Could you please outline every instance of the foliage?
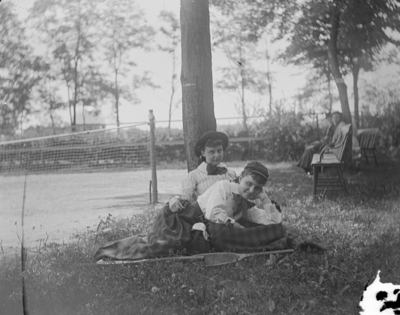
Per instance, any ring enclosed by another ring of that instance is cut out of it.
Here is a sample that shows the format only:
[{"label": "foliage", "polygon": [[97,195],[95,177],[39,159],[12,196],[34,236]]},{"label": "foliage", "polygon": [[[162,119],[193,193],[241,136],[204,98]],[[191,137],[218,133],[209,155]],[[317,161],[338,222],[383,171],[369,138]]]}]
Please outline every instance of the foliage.
[{"label": "foliage", "polygon": [[243,27],[246,22],[246,14],[249,9],[246,3],[238,2],[234,4],[234,11],[224,11],[225,14],[221,16],[217,13],[211,21],[213,22],[213,34],[214,48],[220,48],[228,59],[228,65],[217,68],[221,75],[219,80],[215,83],[218,89],[235,92],[236,96],[235,106],[237,111],[243,118],[243,125],[244,129],[248,134],[249,130],[247,117],[252,116],[257,109],[256,104],[252,104],[248,99],[251,94],[255,94],[259,98],[263,95],[270,93],[266,79],[271,74],[259,69],[261,68],[253,63],[258,62],[263,59],[262,53],[257,52],[257,44],[255,36]]},{"label": "foliage", "polygon": [[[102,14],[103,45],[105,50],[105,58],[112,72],[112,78],[107,83],[105,87],[114,100],[117,126],[119,126],[119,104],[121,99],[138,102],[137,97],[133,94],[134,89],[138,88],[141,84],[137,84],[133,86],[125,85],[121,84],[121,78],[125,77],[129,69],[131,69],[137,65],[133,60],[132,55],[132,49],[139,48],[149,51],[154,34],[153,28],[145,24],[144,16],[143,12],[134,1],[128,0],[106,0],[104,4],[104,11]],[[136,82],[142,80],[141,76],[136,76]]]},{"label": "foliage", "polygon": [[68,101],[71,123],[72,126],[76,125],[76,109],[79,103],[83,107],[89,105],[95,105],[97,100],[105,96],[102,89],[98,86],[101,81],[101,77],[99,71],[99,65],[96,65],[94,57],[95,49],[99,43],[101,34],[98,27],[101,22],[99,6],[95,0],[77,0],[67,1],[45,0],[43,1],[36,1],[32,9],[30,18],[34,26],[40,33],[40,38],[42,43],[46,43],[47,49],[47,57],[57,76],[59,81],[64,83],[68,93]]},{"label": "foliage", "polygon": [[[224,125],[219,126],[218,130],[224,132],[229,136],[231,140],[242,137],[249,137],[260,138],[263,140],[252,141],[244,140],[239,142],[231,141],[224,155],[224,161],[228,162],[258,159],[265,159],[271,162],[294,161],[299,159],[304,150],[304,145],[320,138],[321,132],[314,124],[305,121],[303,115],[290,112],[281,112],[264,118],[257,122],[252,122],[248,132],[244,129],[242,124],[224,126]],[[160,163],[165,163],[180,162],[185,160],[185,155],[183,146],[178,144],[174,145],[165,144],[156,146],[157,160]],[[182,130],[172,129],[169,136],[167,130],[157,128],[156,141],[183,140],[183,135]]]},{"label": "foliage", "polygon": [[[386,28],[394,30],[398,28],[397,21],[400,11],[396,6],[380,1],[333,1],[332,3],[316,1],[306,1],[299,8],[300,17],[293,23],[293,29],[290,35],[290,43],[282,57],[292,64],[311,64],[321,73],[325,72],[327,61],[334,76],[338,79],[338,74],[335,74],[335,62],[329,56],[332,50],[333,31],[337,32],[336,55],[338,66],[342,75],[351,72],[353,77],[355,117],[358,124],[358,90],[357,83],[360,69],[367,71],[372,70],[376,58],[379,52],[386,43],[393,41],[386,33]],[[332,20],[335,15],[339,20],[336,31]],[[342,104],[343,113],[347,113],[344,109]],[[343,96],[342,92],[339,88],[339,93]]]},{"label": "foliage", "polygon": [[299,111],[305,114],[318,113],[331,113],[333,103],[339,100],[337,96],[331,90],[331,77],[330,72],[327,65],[320,71],[311,70],[307,78],[306,83],[301,90],[298,95]]},{"label": "foliage", "polygon": [[32,93],[32,89],[40,79],[40,71],[43,65],[41,59],[33,55],[33,50],[31,46],[26,44],[27,39],[24,26],[18,19],[15,13],[15,9],[13,5],[8,2],[6,3],[0,3],[0,103],[0,130],[3,135],[12,135],[17,129],[22,128],[22,123],[34,110],[31,103]]},{"label": "foliage", "polygon": [[56,135],[55,127],[61,124],[61,119],[57,116],[56,111],[61,108],[65,107],[66,103],[62,99],[59,94],[59,86],[57,85],[56,74],[51,71],[49,63],[45,63],[43,67],[41,79],[36,85],[35,88],[34,99],[40,103],[39,111],[44,112],[50,116],[51,124],[53,131],[53,135]]},{"label": "foliage", "polygon": [[[30,314],[173,314],[266,314],[353,314],[367,285],[376,277],[377,271],[381,270],[382,282],[400,283],[399,229],[398,224],[400,219],[399,208],[400,177],[398,164],[385,161],[377,172],[375,166],[365,167],[360,175],[346,174],[350,191],[349,196],[334,198],[313,202],[311,197],[312,185],[296,167],[270,167],[271,181],[267,184],[270,196],[284,204],[283,215],[286,227],[306,238],[320,238],[329,248],[325,254],[309,250],[297,251],[289,256],[284,256],[273,266],[268,266],[266,257],[248,258],[239,262],[219,267],[206,267],[199,263],[188,263],[169,261],[123,266],[95,266],[92,257],[98,247],[109,241],[139,233],[145,233],[152,219],[159,209],[146,209],[143,214],[120,220],[111,217],[104,218],[97,231],[85,230],[65,245],[49,244],[29,254],[25,273],[27,288],[27,301]],[[0,313],[5,314],[21,314],[21,277],[19,257],[10,259],[2,258],[0,272],[0,283],[7,283],[0,287]]]},{"label": "foliage", "polygon": [[400,101],[397,102],[389,103],[388,106],[384,107],[379,111],[375,114],[372,114],[368,111],[364,113],[363,118],[363,123],[362,128],[379,128],[377,147],[382,153],[394,159],[400,157]]},{"label": "foliage", "polygon": [[393,158],[400,156],[400,94],[399,81],[398,77],[390,78],[385,78],[380,78],[379,82],[368,83],[364,84],[363,94],[367,104],[372,107],[365,105],[362,120],[362,128],[380,128],[378,147],[382,152]]},{"label": "foliage", "polygon": [[302,123],[303,118],[301,114],[296,114],[292,112],[288,112],[278,116],[277,115],[269,118],[260,123],[257,127],[259,137],[266,137],[267,139],[261,149],[265,158],[270,161],[278,162],[279,161],[294,161],[299,159],[303,152],[306,144],[318,139],[319,131],[310,125]]},{"label": "foliage", "polygon": [[383,113],[381,118],[382,120],[382,124],[380,128],[382,135],[383,141],[382,145],[390,157],[400,157],[400,101],[397,102],[389,104],[389,106],[383,109]]},{"label": "foliage", "polygon": [[158,45],[159,49],[169,54],[172,60],[172,64],[171,87],[171,91],[170,98],[169,102],[168,129],[170,129],[171,120],[173,109],[173,107],[177,108],[181,102],[181,100],[177,100],[174,104],[174,96],[179,84],[176,70],[178,59],[178,54],[177,50],[180,43],[180,25],[178,20],[175,15],[171,12],[165,11],[164,10],[160,12],[159,16],[162,21],[164,25],[160,27],[160,31],[167,40],[167,45]]},{"label": "foliage", "polygon": [[[372,62],[379,51],[387,43],[400,44],[393,34],[399,29],[400,7],[398,1],[382,1],[378,0],[368,1],[359,0],[355,1],[339,0],[326,1],[312,0],[299,2],[294,0],[280,1],[268,1],[246,0],[249,8],[247,16],[243,28],[259,39],[266,27],[271,26],[276,32],[276,39],[288,39],[290,44],[285,51],[284,57],[288,61],[295,64],[313,64],[317,69],[324,69],[326,62],[315,57],[328,57],[329,66],[338,88],[340,99],[345,120],[350,122],[350,112],[348,104],[347,92],[342,75],[351,70],[356,84],[360,67],[366,70],[371,69]],[[214,0],[214,4],[230,14],[235,10],[234,1],[228,0]],[[354,94],[357,105],[357,88]]]}]

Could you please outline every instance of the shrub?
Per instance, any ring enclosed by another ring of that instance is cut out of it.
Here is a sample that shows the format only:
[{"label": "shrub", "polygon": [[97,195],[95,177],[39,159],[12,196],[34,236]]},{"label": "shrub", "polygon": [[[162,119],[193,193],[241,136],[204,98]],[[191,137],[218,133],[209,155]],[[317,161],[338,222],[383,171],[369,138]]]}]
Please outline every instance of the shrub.
[{"label": "shrub", "polygon": [[379,137],[377,143],[377,147],[386,155],[391,158],[396,158],[400,156],[400,101],[396,101],[398,102],[389,103],[387,107],[382,108],[381,113],[374,114],[374,115],[369,112],[363,114],[362,124],[362,128],[380,128]]},{"label": "shrub", "polygon": [[299,159],[304,150],[305,144],[313,141],[319,138],[319,130],[308,124],[303,124],[303,116],[300,114],[296,114],[293,112],[288,112],[286,113],[282,113],[278,116],[272,116],[259,123],[256,127],[259,137],[266,137],[267,140],[259,143],[259,148],[267,160],[277,162],[282,161],[295,160]]}]

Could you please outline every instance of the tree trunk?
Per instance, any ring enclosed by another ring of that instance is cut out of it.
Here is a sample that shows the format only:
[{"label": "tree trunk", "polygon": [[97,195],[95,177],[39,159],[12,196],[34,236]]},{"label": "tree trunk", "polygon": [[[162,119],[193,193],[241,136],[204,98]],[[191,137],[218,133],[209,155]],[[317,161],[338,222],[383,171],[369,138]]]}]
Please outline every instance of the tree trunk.
[{"label": "tree trunk", "polygon": [[117,127],[121,126],[120,125],[119,114],[119,94],[118,77],[118,71],[119,70],[115,69],[115,101],[116,119]]},{"label": "tree trunk", "polygon": [[353,61],[352,74],[353,72],[353,83],[354,103],[354,116],[356,123],[357,127],[359,127],[359,104],[358,85],[358,81],[359,71],[360,69],[358,61]]},{"label": "tree trunk", "polygon": [[347,87],[340,71],[339,66],[337,52],[337,40],[339,29],[340,12],[338,8],[337,9],[337,5],[332,7],[331,18],[331,26],[329,43],[328,50],[328,57],[332,74],[338,89],[341,104],[342,112],[343,119],[345,123],[351,123],[351,115],[349,107],[347,91]]},{"label": "tree trunk", "polygon": [[82,113],[83,127],[83,131],[87,130],[86,129],[85,120],[85,110],[83,102],[82,105]]},{"label": "tree trunk", "polygon": [[78,59],[75,59],[74,74],[74,91],[72,107],[73,107],[73,114],[72,127],[72,131],[75,132],[76,130],[76,108],[78,101],[78,88],[79,90],[78,81]]},{"label": "tree trunk", "polygon": [[210,30],[209,25],[209,0],[194,1],[190,0],[181,0],[180,18],[181,28],[182,70],[181,74],[182,94],[183,128],[188,171],[190,171],[197,167],[198,163],[194,151],[194,147],[196,142],[204,132],[211,130],[216,130],[216,122],[214,113],[213,94],[213,88],[211,58]]},{"label": "tree trunk", "polygon": [[245,93],[246,81],[244,65],[242,54],[242,43],[240,39],[239,38],[240,42],[238,46],[239,54],[239,59],[241,63],[240,66],[240,89],[239,93],[240,97],[240,110],[242,117],[243,127],[247,136],[249,136],[249,130],[247,122],[247,114],[246,110]]},{"label": "tree trunk", "polygon": [[243,126],[247,137],[248,135],[249,137],[249,130],[247,122],[246,104],[245,101],[245,83],[246,85],[245,78],[245,72],[242,65],[241,67],[240,65],[240,69],[241,87],[241,109],[243,122]]},{"label": "tree trunk", "polygon": [[[333,113],[332,112],[333,99],[331,89],[331,82],[330,71],[328,67],[326,74],[327,73],[328,92],[329,98],[329,114]],[[329,65],[328,66],[329,68]]]},{"label": "tree trunk", "polygon": [[268,83],[269,101],[269,112],[270,118],[272,115],[272,104],[273,100],[272,93],[272,81],[270,67],[270,58],[268,50],[268,41],[266,38],[266,51],[267,69],[267,79]]},{"label": "tree trunk", "polygon": [[[168,136],[170,136],[171,123],[172,113],[173,100],[175,92],[175,88],[173,84],[172,87],[171,93],[169,106],[168,121]],[[174,84],[174,81],[173,82]]]},{"label": "tree trunk", "polygon": [[172,112],[173,102],[176,86],[175,87],[176,73],[176,59],[175,48],[174,51],[172,53],[172,68],[171,87],[171,93],[169,106],[168,131],[168,138],[170,135],[171,124]]},{"label": "tree trunk", "polygon": [[54,135],[56,134],[55,127],[53,112],[53,109],[51,103],[50,106],[49,114],[50,114],[51,123],[53,134]]}]

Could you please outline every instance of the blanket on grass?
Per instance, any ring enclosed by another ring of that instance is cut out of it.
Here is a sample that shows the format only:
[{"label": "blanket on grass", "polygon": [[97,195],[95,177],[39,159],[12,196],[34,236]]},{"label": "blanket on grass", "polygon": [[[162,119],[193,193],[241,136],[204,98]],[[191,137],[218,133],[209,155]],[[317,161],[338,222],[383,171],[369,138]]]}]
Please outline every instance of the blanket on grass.
[{"label": "blanket on grass", "polygon": [[[222,224],[218,224],[205,219],[197,202],[192,203],[184,202],[184,209],[177,212],[172,212],[167,203],[156,217],[150,227],[147,235],[136,235],[108,243],[98,249],[94,256],[95,260],[105,259],[132,260],[166,257],[173,254],[192,255],[211,252],[222,252],[227,251],[244,253],[249,252],[279,250],[296,248],[300,243],[298,237],[292,233],[288,233],[282,224],[261,225],[247,222],[238,222],[247,227],[243,229],[230,227]],[[202,231],[191,229],[195,223],[203,223],[209,236],[207,241]],[[247,201],[243,200],[244,203],[238,206],[245,207]]]}]

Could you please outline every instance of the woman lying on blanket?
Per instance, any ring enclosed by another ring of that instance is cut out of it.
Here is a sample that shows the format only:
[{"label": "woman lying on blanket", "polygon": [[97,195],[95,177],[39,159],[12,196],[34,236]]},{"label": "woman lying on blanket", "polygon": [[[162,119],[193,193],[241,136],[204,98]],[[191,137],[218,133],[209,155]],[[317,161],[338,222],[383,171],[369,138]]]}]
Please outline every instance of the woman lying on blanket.
[{"label": "woman lying on blanket", "polygon": [[281,223],[281,214],[271,202],[265,193],[263,188],[269,176],[267,168],[259,162],[251,162],[246,165],[237,183],[225,180],[217,182],[195,201],[191,203],[186,200],[179,200],[184,208],[175,212],[171,212],[168,203],[156,217],[147,235],[137,235],[114,242],[107,243],[96,252],[95,259],[109,258],[118,259],[138,259],[167,256],[172,253],[183,252],[190,254],[204,253],[212,250],[217,251],[228,251],[249,252],[264,249],[281,249],[288,248],[285,230]]}]

